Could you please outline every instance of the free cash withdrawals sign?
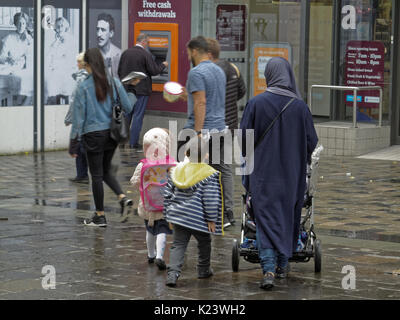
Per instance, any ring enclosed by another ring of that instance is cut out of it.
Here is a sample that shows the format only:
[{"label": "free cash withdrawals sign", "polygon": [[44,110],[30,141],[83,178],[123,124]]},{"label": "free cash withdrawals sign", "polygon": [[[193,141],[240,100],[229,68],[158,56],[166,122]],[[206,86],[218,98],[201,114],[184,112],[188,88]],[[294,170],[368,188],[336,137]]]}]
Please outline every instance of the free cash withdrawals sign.
[{"label": "free cash withdrawals sign", "polygon": [[[384,51],[385,49],[383,43],[376,41],[350,41],[347,43],[346,56],[345,83],[346,86],[360,87],[371,86],[381,86],[383,89],[384,81]],[[363,108],[379,108],[379,90],[372,90],[370,91],[357,91],[357,106]],[[345,91],[345,97],[346,105],[353,106],[353,92]]]},{"label": "free cash withdrawals sign", "polygon": [[[134,23],[169,23],[178,24],[178,82],[185,86],[187,75],[190,69],[190,63],[188,59],[186,47],[187,42],[191,39],[191,1],[183,0],[129,0],[129,47],[133,46],[136,42],[134,38]],[[155,110],[165,112],[175,112],[186,113],[187,109],[187,103],[183,101],[179,101],[172,103],[167,103],[163,98],[162,92],[154,91],[151,95],[146,110]],[[167,38],[162,38],[152,37],[153,46],[165,48],[169,43]]]}]

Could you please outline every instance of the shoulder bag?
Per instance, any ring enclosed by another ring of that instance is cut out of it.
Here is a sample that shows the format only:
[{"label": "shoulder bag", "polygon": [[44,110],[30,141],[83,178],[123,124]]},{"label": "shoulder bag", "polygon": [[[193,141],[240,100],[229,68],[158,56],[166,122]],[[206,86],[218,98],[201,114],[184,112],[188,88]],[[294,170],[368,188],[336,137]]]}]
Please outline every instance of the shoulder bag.
[{"label": "shoulder bag", "polygon": [[[112,77],[112,93],[111,97],[112,105],[112,116],[110,130],[110,134],[112,139],[119,144],[127,142],[129,139],[130,130],[129,129],[129,125],[126,120],[121,106],[119,93],[117,88],[115,85],[114,80]],[[117,95],[117,100],[114,99],[113,89],[114,87]]]}]

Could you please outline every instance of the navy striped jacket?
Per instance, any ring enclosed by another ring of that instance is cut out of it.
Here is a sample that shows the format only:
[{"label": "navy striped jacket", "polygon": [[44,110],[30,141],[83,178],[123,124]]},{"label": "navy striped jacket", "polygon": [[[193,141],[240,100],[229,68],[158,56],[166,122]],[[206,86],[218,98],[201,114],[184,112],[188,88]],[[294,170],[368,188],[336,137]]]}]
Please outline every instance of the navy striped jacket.
[{"label": "navy striped jacket", "polygon": [[168,222],[199,231],[209,233],[207,222],[212,221],[216,223],[216,230],[215,234],[219,235],[223,234],[223,208],[222,189],[220,177],[220,172],[203,163],[181,163],[171,170],[171,174],[167,184],[164,190],[164,214]]}]

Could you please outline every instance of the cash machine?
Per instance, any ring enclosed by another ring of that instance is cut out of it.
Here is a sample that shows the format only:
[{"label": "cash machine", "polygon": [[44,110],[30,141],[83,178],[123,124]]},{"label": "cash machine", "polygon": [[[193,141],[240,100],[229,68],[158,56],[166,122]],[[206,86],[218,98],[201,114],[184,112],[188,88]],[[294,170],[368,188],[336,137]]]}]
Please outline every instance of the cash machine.
[{"label": "cash machine", "polygon": [[168,67],[159,75],[152,77],[152,91],[163,91],[163,84],[169,81],[178,81],[178,24],[174,23],[146,23],[138,22],[134,24],[134,38],[135,40],[140,33],[146,33],[149,37],[149,50],[156,62],[160,64],[164,61],[168,61]]}]

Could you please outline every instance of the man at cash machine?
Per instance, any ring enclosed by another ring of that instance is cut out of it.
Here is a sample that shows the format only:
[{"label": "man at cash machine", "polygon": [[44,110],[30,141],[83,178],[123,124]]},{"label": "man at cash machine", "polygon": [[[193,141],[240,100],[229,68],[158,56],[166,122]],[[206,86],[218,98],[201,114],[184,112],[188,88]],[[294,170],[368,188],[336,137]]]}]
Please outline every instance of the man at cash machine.
[{"label": "man at cash machine", "polygon": [[143,118],[150,94],[152,93],[152,83],[151,76],[159,75],[168,65],[167,60],[158,65],[153,59],[151,53],[147,50],[149,41],[148,34],[142,33],[137,36],[136,45],[124,51],[121,56],[118,70],[118,74],[121,79],[133,71],[137,71],[145,73],[147,77],[134,87],[129,85],[126,88],[128,92],[132,92],[137,96],[137,101],[132,112],[127,117],[131,120],[130,139],[129,144],[131,148],[141,151],[142,147],[139,143],[140,132],[142,127]]}]

